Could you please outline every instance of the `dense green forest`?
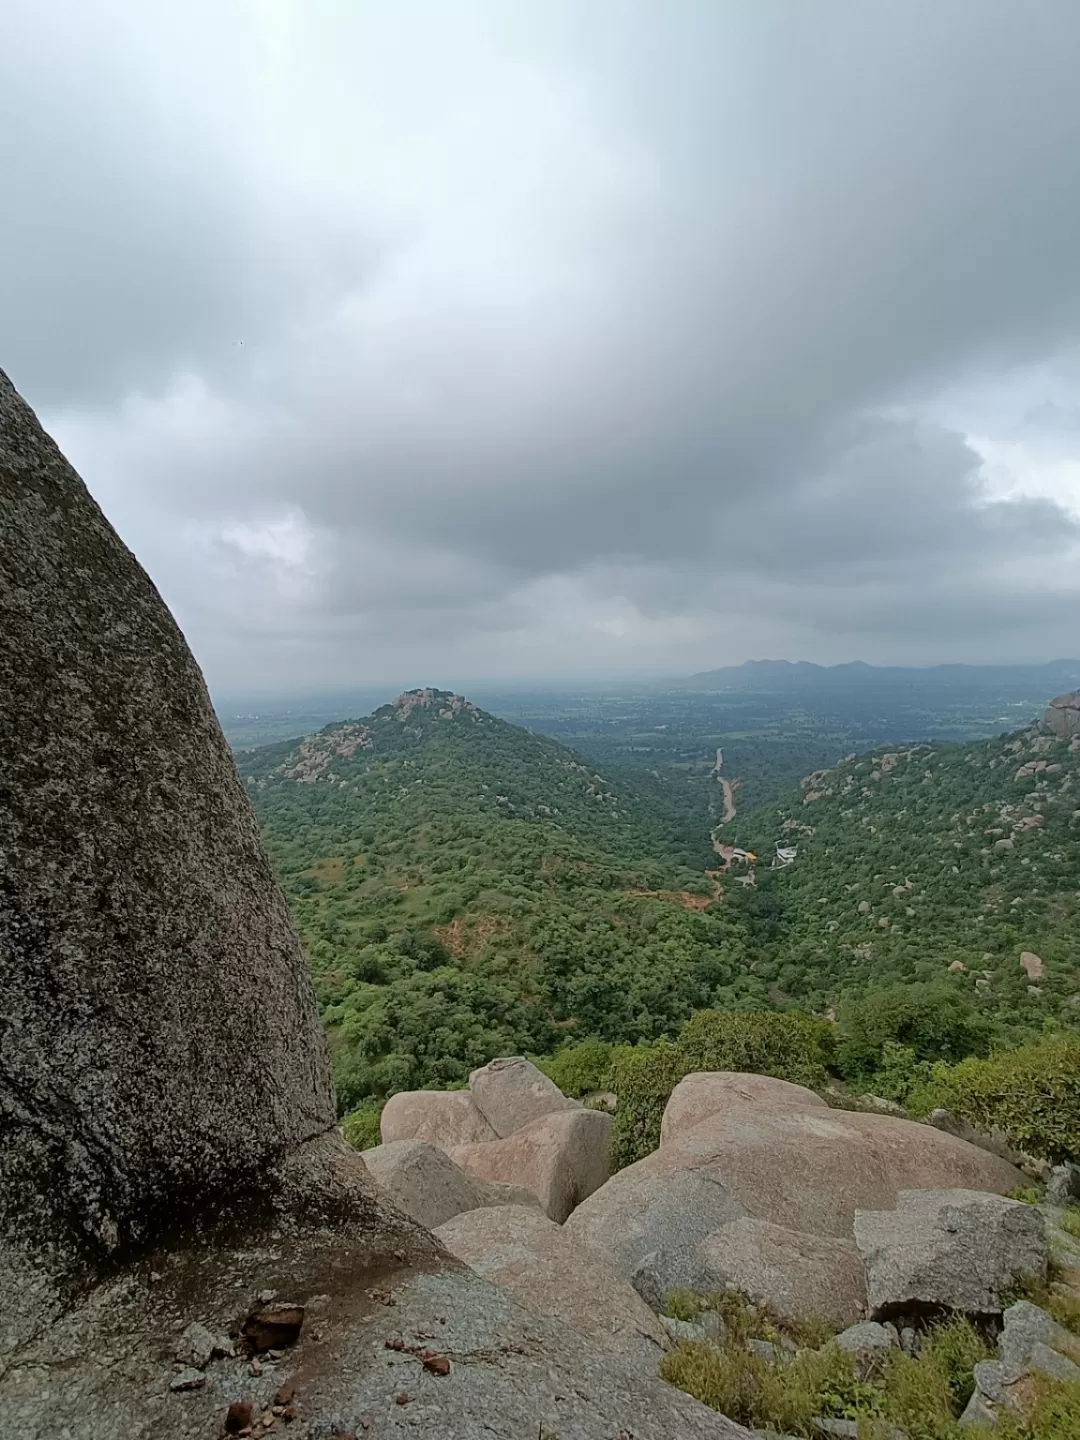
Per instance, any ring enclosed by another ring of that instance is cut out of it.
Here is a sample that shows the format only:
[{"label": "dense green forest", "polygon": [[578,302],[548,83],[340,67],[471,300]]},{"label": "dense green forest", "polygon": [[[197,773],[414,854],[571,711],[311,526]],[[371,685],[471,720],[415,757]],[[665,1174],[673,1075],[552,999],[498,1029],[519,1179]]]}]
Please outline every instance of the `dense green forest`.
[{"label": "dense green forest", "polygon": [[761,870],[751,905],[763,943],[762,973],[792,1000],[824,1009],[846,988],[874,982],[942,979],[974,996],[981,1010],[1005,1025],[1031,1029],[1078,1019],[1080,974],[1080,746],[1031,729],[977,744],[933,748],[918,746],[847,759],[832,770],[806,777],[799,791],[739,824],[743,839],[768,854],[777,840],[798,846],[797,861],[785,870]]},{"label": "dense green forest", "polygon": [[[751,873],[717,874],[710,842],[718,789],[705,755],[694,764],[596,763],[555,741],[496,718],[457,696],[434,690],[409,692],[365,719],[331,725],[318,734],[240,754],[238,760],[311,960],[343,1108],[404,1088],[461,1083],[471,1068],[502,1052],[551,1053],[586,1039],[633,1045],[675,1035],[696,1010],[803,1010],[827,1013],[861,993],[921,982],[929,986],[935,1015],[955,1002],[977,1043],[928,1050],[919,1063],[985,1050],[991,1034],[1017,1041],[1076,1022],[1080,963],[1076,923],[1080,892],[1080,753],[1065,742],[1031,731],[962,745],[882,750],[817,773],[775,804],[740,813],[722,834],[761,856]],[[798,845],[796,862],[783,870],[768,866],[776,843]],[[874,1076],[882,1064],[881,1036],[870,1058],[852,1068]]]},{"label": "dense green forest", "polygon": [[742,922],[715,904],[716,881],[709,876],[708,801],[704,785],[679,773],[631,769],[597,772],[557,742],[510,725],[443,691],[412,692],[367,719],[329,727],[317,735],[240,755],[241,769],[306,945],[331,1042],[342,1104],[417,1084],[457,1082],[497,1052],[553,1049],[562,1039],[592,1035],[631,1042],[660,1036],[704,1005],[769,1003],[767,989],[747,965]]}]

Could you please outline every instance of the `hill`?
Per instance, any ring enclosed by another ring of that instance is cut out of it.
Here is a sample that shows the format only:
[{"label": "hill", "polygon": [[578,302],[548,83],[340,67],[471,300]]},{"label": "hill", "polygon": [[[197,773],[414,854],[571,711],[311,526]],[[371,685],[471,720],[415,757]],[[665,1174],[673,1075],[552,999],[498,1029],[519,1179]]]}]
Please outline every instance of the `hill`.
[{"label": "hill", "polygon": [[750,660],[738,665],[697,673],[668,685],[670,689],[696,692],[709,690],[753,691],[892,690],[912,686],[940,693],[959,689],[967,693],[981,692],[1003,696],[1045,694],[1080,683],[1080,661],[1063,659],[1040,665],[985,665],[945,664],[928,667],[874,666],[860,660],[826,667],[809,661]]},{"label": "hill", "polygon": [[330,726],[316,735],[238,755],[238,763],[310,957],[344,1103],[414,1085],[457,1082],[494,1054],[545,1048],[578,1034],[630,1041],[656,1038],[705,1004],[767,1002],[767,991],[747,967],[740,923],[715,904],[718,883],[705,872],[709,861],[707,798],[699,780],[638,767],[598,772],[565,746],[502,721],[448,691],[410,691],[368,717]]},{"label": "hill", "polygon": [[743,820],[744,837],[768,855],[776,842],[798,845],[797,859],[785,870],[758,870],[756,893],[744,903],[760,938],[755,948],[762,972],[786,997],[827,1007],[843,989],[874,983],[944,978],[1007,1027],[1031,1028],[1077,1018],[1080,973],[1080,739],[1042,722],[1022,732],[980,742],[938,747],[920,745],[855,757],[805,778],[799,792]]}]

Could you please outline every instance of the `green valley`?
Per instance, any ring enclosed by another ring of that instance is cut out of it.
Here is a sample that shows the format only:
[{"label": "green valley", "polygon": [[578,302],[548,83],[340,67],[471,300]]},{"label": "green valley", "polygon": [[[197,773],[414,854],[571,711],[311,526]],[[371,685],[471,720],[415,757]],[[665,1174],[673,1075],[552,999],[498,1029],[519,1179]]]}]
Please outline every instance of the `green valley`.
[{"label": "green valley", "polygon": [[[853,1069],[902,1099],[922,1071],[900,1084],[881,1072],[884,1045],[903,1040],[892,1067],[949,1059],[1077,1024],[1080,974],[1076,919],[1080,898],[1080,745],[1037,727],[986,740],[877,749],[806,777],[780,800],[745,810],[716,832],[719,790],[706,753],[691,757],[673,719],[676,763],[588,759],[551,737],[521,729],[444,690],[409,691],[364,719],[335,723],[314,735],[239,753],[238,761],[310,958],[343,1108],[402,1089],[462,1084],[470,1069],[499,1053],[570,1054],[577,1041],[636,1046],[672,1036],[699,1010],[843,1012],[861,994],[892,1015],[900,988],[908,997]],[[759,857],[725,872],[710,843],[710,833]],[[954,1012],[965,1043],[953,1044],[919,1016]],[[795,849],[792,864],[773,861],[777,845]],[[934,1037],[907,1053],[907,1031]]]}]

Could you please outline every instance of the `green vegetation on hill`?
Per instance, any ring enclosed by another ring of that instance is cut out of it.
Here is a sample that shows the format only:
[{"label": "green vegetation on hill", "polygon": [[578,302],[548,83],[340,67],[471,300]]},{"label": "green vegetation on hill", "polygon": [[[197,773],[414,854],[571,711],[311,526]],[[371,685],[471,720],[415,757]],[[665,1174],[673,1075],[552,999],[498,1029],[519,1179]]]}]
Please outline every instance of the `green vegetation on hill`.
[{"label": "green vegetation on hill", "polygon": [[[768,808],[738,815],[723,835],[759,851],[755,886],[710,871],[709,802],[716,788],[700,766],[594,765],[552,739],[507,723],[446,692],[423,691],[309,737],[239,755],[239,763],[306,945],[330,1041],[342,1109],[356,1110],[356,1135],[372,1133],[375,1101],[401,1088],[462,1084],[470,1069],[501,1052],[552,1055],[547,1067],[572,1094],[648,1080],[647,1116],[625,1114],[627,1159],[651,1135],[667,1092],[686,1068],[663,1046],[697,1010],[830,1012],[838,1017],[831,1067],[856,1094],[866,1089],[901,1102],[973,1079],[941,1069],[1076,1026],[1079,1013],[1080,754],[1075,746],[1036,731],[935,749],[918,746],[843,761]],[[799,845],[795,865],[776,871],[764,864],[777,841]],[[790,1074],[744,1049],[731,1050],[743,1068]],[[749,1038],[762,1018],[739,1022]]]},{"label": "green vegetation on hill", "polygon": [[787,799],[739,822],[744,839],[767,855],[776,841],[799,845],[797,862],[783,871],[758,870],[758,888],[743,904],[762,940],[760,973],[786,995],[814,1009],[830,1006],[843,991],[873,983],[942,980],[971,998],[981,1013],[1017,1035],[1076,1021],[1080,972],[1080,747],[1033,729],[997,739],[935,749],[920,746],[845,760],[833,770],[812,775]]},{"label": "green vegetation on hill", "polygon": [[652,1040],[676,1027],[697,1008],[722,1003],[765,1006],[768,991],[747,966],[742,924],[715,903],[704,793],[681,776],[637,770],[600,774],[554,740],[528,733],[441,691],[413,692],[365,720],[338,724],[299,743],[288,742],[241,755],[238,761],[308,951],[331,1046],[342,1105],[416,1086],[458,1083],[495,1053],[554,1050],[559,1039],[590,1035],[613,1041]]}]

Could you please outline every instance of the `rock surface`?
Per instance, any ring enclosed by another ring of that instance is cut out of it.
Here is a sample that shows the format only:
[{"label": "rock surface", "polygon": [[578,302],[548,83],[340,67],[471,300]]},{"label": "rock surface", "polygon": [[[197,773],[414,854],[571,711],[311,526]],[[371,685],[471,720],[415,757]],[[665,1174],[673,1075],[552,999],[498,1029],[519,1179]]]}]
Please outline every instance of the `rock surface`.
[{"label": "rock surface", "polygon": [[758,1303],[765,1303],[781,1317],[794,1320],[814,1315],[848,1326],[865,1314],[866,1286],[862,1260],[854,1241],[808,1234],[747,1217],[732,1221],[703,1241],[700,1252],[711,1290],[731,1285]]},{"label": "rock surface", "polygon": [[497,1135],[479,1111],[469,1090],[443,1092],[429,1091],[401,1092],[387,1100],[380,1118],[380,1132],[383,1143],[415,1139],[429,1142],[445,1150],[457,1145],[478,1143],[498,1139]]},{"label": "rock surface", "polygon": [[498,1137],[506,1138],[543,1116],[563,1111],[581,1111],[581,1103],[565,1096],[557,1086],[534,1065],[522,1057],[505,1057],[496,1059],[471,1073],[469,1079],[469,1090],[476,1107]]},{"label": "rock surface", "polygon": [[1021,1279],[1046,1275],[1048,1248],[1043,1217],[1030,1206],[998,1196],[965,1190],[905,1191],[898,1196],[896,1210],[876,1212],[860,1211],[855,1216],[855,1238],[865,1264],[869,1310],[874,1318],[944,1309],[977,1316],[1001,1313],[1005,1296]]},{"label": "rock surface", "polygon": [[657,1318],[629,1284],[586,1247],[536,1209],[506,1206],[463,1214],[436,1229],[436,1236],[451,1253],[486,1279],[505,1288],[527,1309],[563,1322],[605,1344],[633,1354],[641,1364],[655,1367],[666,1347],[664,1330]]},{"label": "rock surface", "polygon": [[735,1105],[748,1104],[802,1110],[808,1108],[828,1108],[825,1101],[814,1091],[776,1078],[741,1072],[695,1072],[683,1078],[676,1086],[665,1108],[661,1128],[660,1147],[672,1143],[707,1120]]},{"label": "rock surface", "polygon": [[545,1114],[499,1141],[450,1148],[449,1154],[456,1164],[481,1180],[522,1185],[536,1195],[548,1216],[561,1224],[580,1203],[606,1182],[610,1174],[609,1150],[612,1116],[580,1107],[571,1110]]},{"label": "rock surface", "polygon": [[425,1228],[434,1229],[462,1213],[490,1206],[530,1206],[538,1209],[540,1202],[532,1192],[519,1185],[487,1183],[468,1174],[453,1163],[443,1150],[422,1140],[400,1140],[369,1149],[361,1153],[362,1162],[379,1189],[402,1211]]},{"label": "rock surface", "polygon": [[1052,699],[1043,717],[1042,726],[1044,731],[1063,739],[1069,739],[1080,734],[1080,691],[1075,691]]},{"label": "rock surface", "polygon": [[[944,1187],[1006,1192],[1024,1183],[1024,1176],[1007,1162],[932,1127],[886,1115],[830,1110],[818,1101],[797,1104],[790,1090],[747,1086],[761,1098],[727,1103],[684,1132],[677,1123],[660,1150],[617,1173],[573,1212],[567,1226],[631,1281],[650,1305],[675,1287],[708,1288],[709,1270],[702,1252],[703,1241],[730,1222],[748,1216],[794,1232],[851,1241],[855,1210],[892,1208],[901,1190]],[[733,1084],[715,1086],[714,1093],[728,1095],[738,1090]]]},{"label": "rock surface", "polygon": [[575,1210],[566,1223],[567,1232],[596,1251],[620,1274],[630,1281],[648,1305],[659,1311],[666,1293],[682,1287],[703,1292],[711,1287],[711,1277],[702,1253],[702,1244],[728,1222],[744,1217],[745,1211],[716,1179],[701,1171],[655,1167],[651,1156],[622,1170]]},{"label": "rock surface", "polygon": [[[27,1345],[16,1366],[0,1375],[0,1402],[5,1440],[134,1440],[217,1440],[230,1406],[247,1402],[264,1414],[280,1388],[293,1386],[298,1422],[271,1432],[306,1440],[330,1440],[334,1436],[436,1436],[443,1440],[549,1435],[564,1440],[615,1440],[621,1430],[639,1440],[748,1440],[749,1432],[657,1379],[654,1369],[519,1305],[511,1294],[432,1252],[425,1264],[401,1264],[371,1248],[368,1237],[345,1223],[336,1228],[266,1231],[257,1244],[198,1246],[153,1258],[162,1280],[149,1284],[146,1265],[124,1272],[69,1313],[51,1332]],[[245,1357],[216,1361],[199,1373],[199,1387],[177,1394],[169,1389],[176,1372],[161,1339],[179,1335],[194,1311],[214,1330],[232,1330],[263,1289],[306,1306],[308,1318],[297,1342],[276,1360],[265,1356],[256,1375]],[[425,1354],[447,1366],[428,1367]]]},{"label": "rock surface", "polygon": [[[198,668],[163,600],[34,416],[0,372],[0,994],[0,1252],[9,1316],[60,1304],[59,1277],[144,1241],[188,1212],[229,1202],[266,1166],[334,1124],[332,1085],[305,960]],[[48,1280],[26,1258],[49,1254]]]}]

